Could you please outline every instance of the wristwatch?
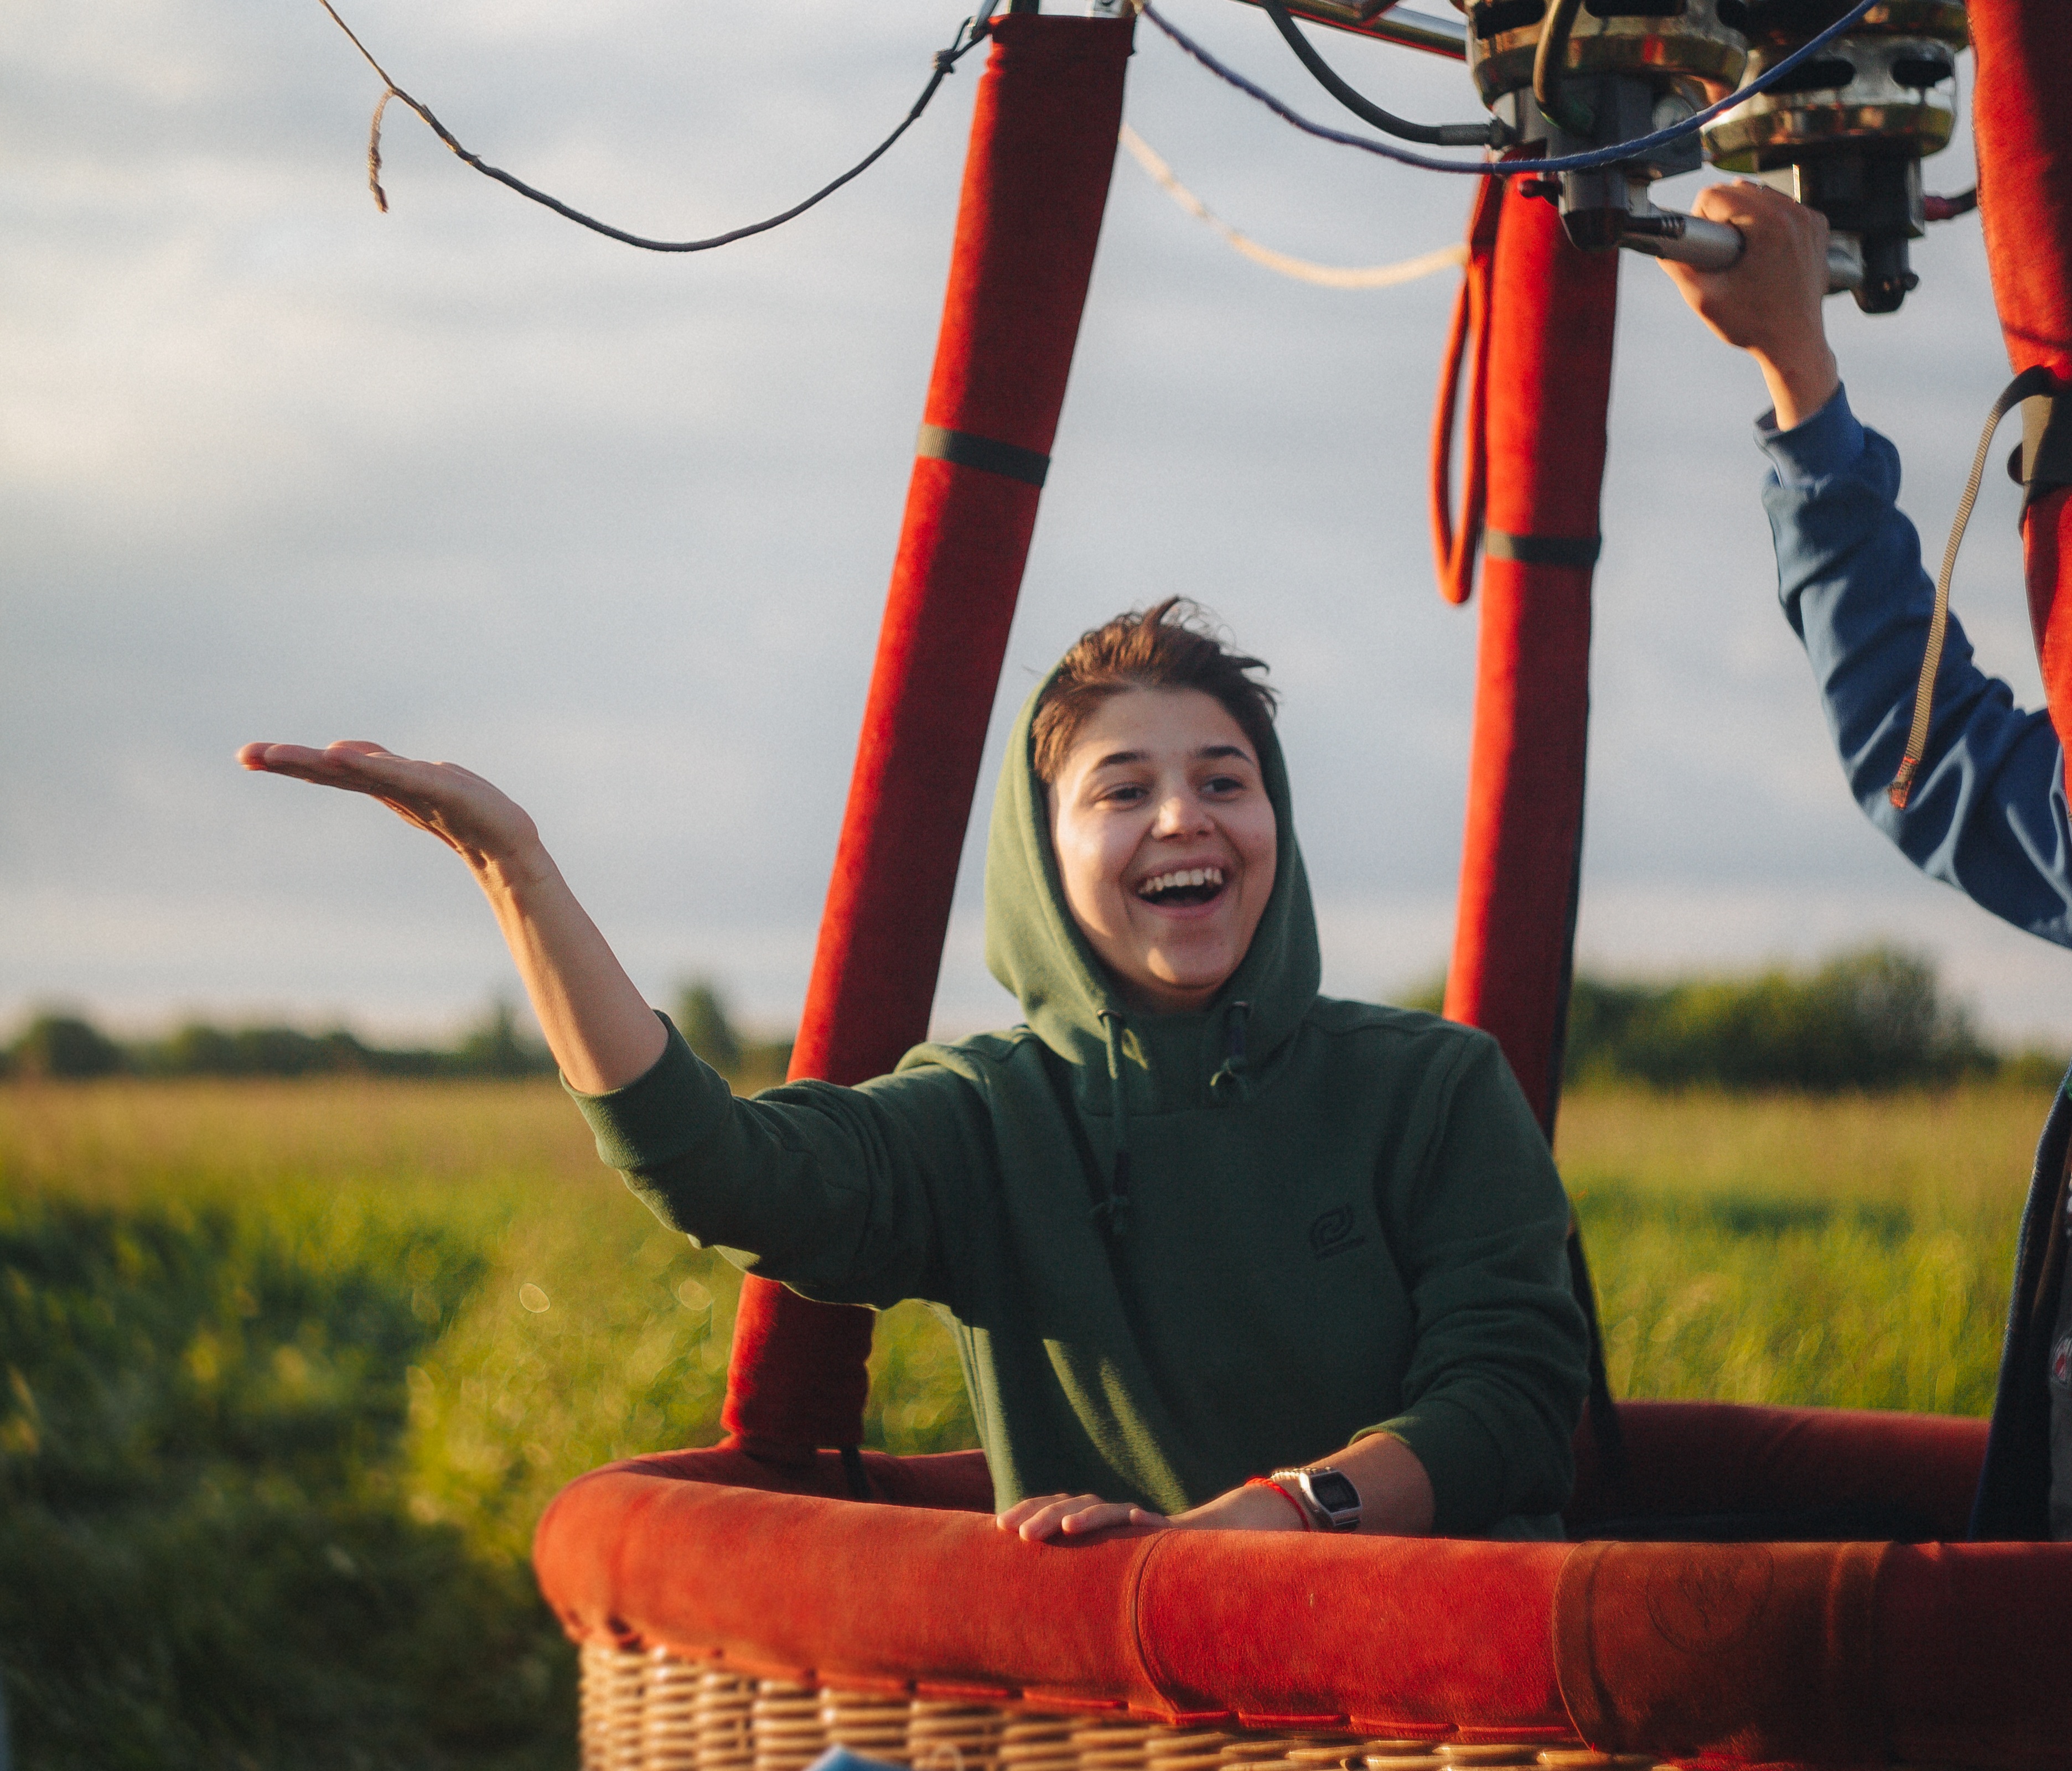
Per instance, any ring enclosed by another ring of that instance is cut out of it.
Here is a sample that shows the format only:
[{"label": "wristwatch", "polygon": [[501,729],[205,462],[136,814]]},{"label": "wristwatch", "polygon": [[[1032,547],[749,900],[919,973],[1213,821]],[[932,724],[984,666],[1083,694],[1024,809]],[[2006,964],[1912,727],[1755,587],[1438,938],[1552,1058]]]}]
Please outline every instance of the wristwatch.
[{"label": "wristwatch", "polygon": [[1361,1498],[1356,1486],[1342,1471],[1327,1465],[1273,1471],[1270,1480],[1303,1507],[1317,1530],[1345,1533],[1358,1530],[1362,1517]]}]

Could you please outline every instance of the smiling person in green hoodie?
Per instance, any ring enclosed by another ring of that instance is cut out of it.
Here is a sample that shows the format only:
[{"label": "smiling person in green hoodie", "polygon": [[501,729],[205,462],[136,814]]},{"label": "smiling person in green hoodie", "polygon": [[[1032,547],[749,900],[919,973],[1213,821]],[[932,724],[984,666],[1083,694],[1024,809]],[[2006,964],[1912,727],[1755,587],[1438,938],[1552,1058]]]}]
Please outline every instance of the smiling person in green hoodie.
[{"label": "smiling person in green hoodie", "polygon": [[952,1324],[1005,1528],[1034,1541],[1131,1526],[1555,1537],[1572,1478],[1570,1441],[1586,1390],[1585,1334],[1563,1259],[1568,1208],[1544,1141],[1496,1046],[1486,1035],[1430,1016],[1322,997],[1318,940],[1263,665],[1223,647],[1187,606],[1173,599],[1088,632],[1031,696],[1013,730],[993,812],[986,877],[987,961],[1026,1017],[1016,1029],[910,1052],[894,1073],[852,1089],[804,1081],[739,1101],[645,1003],[569,890],[524,811],[478,775],[361,744],[245,746],[243,766],[372,795],[461,853],[491,903],[551,1048],[605,1157],[666,1223],[813,1298],[882,1307],[913,1296],[938,1305]]}]

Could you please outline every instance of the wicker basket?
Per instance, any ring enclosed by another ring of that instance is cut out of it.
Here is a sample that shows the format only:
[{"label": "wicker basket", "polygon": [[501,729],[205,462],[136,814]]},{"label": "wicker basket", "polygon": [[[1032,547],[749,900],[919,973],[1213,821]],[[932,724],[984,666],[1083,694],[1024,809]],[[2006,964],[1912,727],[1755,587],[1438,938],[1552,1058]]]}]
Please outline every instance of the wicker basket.
[{"label": "wicker basket", "polygon": [[739,1677],[676,1658],[664,1650],[623,1649],[594,1642],[582,1650],[582,1771],[800,1771],[832,1744],[918,1771],[1468,1771],[1468,1768],[1537,1766],[1540,1771],[1653,1771],[1653,1758],[1484,1741],[1470,1744],[1323,1733],[1166,1727],[1109,1716]]}]

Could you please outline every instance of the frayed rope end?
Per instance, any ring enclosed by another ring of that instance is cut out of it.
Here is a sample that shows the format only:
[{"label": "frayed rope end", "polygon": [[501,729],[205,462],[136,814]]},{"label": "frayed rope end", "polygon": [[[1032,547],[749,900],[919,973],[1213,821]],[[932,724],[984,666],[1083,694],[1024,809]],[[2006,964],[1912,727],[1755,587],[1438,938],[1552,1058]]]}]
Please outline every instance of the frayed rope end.
[{"label": "frayed rope end", "polygon": [[380,135],[385,108],[391,97],[396,96],[395,88],[391,86],[384,89],[375,108],[371,120],[367,157],[368,186],[378,210],[384,214],[388,213],[388,205],[380,179],[382,164],[380,149]]}]

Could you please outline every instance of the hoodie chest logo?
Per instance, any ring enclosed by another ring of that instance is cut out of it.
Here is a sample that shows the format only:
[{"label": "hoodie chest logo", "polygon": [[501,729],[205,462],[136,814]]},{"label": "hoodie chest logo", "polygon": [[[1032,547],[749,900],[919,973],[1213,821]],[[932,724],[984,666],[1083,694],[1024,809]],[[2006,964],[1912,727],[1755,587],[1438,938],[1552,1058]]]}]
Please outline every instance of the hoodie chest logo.
[{"label": "hoodie chest logo", "polygon": [[1352,1205],[1340,1205],[1322,1214],[1309,1225],[1306,1237],[1314,1258],[1319,1260],[1363,1246],[1367,1239],[1364,1235],[1355,1235],[1355,1214]]}]

